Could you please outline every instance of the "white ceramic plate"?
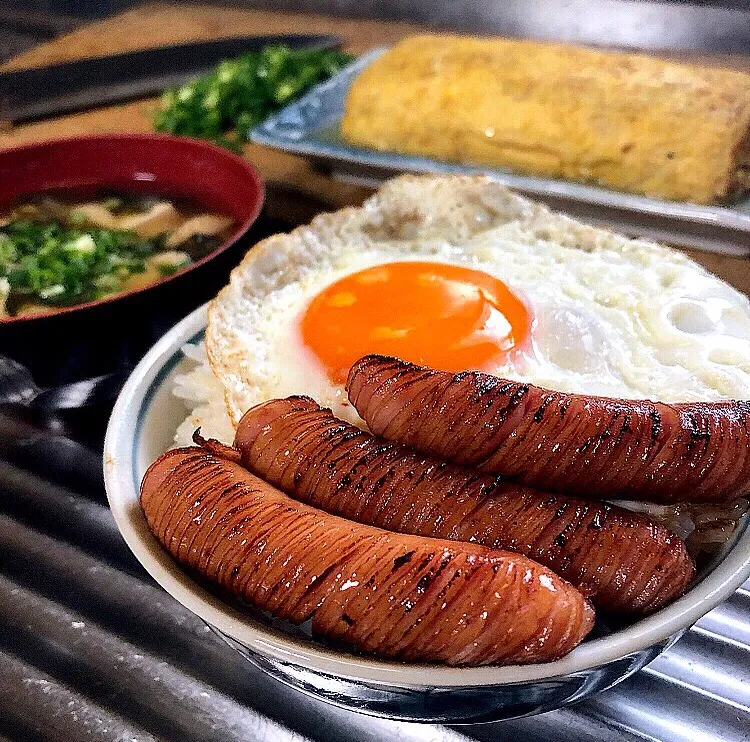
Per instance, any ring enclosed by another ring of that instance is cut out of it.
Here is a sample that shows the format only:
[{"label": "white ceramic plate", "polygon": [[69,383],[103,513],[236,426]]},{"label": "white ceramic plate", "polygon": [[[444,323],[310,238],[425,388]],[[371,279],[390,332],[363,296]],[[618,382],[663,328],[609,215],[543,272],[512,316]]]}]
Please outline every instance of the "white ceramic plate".
[{"label": "white ceramic plate", "polygon": [[577,673],[586,673],[624,657],[667,643],[730,595],[750,574],[750,532],[746,517],[741,528],[687,594],[661,611],[607,637],[586,641],[559,661],[537,665],[466,668],[417,665],[382,661],[336,651],[269,626],[218,599],[193,581],[169,556],[149,530],[139,504],[139,484],[149,464],[172,445],[173,433],[186,414],[184,404],[171,393],[174,376],[183,362],[181,346],[201,339],[206,325],[206,306],[198,309],[169,331],[138,364],[119,396],[107,430],[104,452],[104,466],[107,494],[115,520],[130,549],[153,578],[178,601],[227,636],[269,662],[286,663],[311,672],[316,677],[332,676],[373,683],[396,684],[401,688],[423,688],[433,686],[449,689],[524,683],[541,683]]}]

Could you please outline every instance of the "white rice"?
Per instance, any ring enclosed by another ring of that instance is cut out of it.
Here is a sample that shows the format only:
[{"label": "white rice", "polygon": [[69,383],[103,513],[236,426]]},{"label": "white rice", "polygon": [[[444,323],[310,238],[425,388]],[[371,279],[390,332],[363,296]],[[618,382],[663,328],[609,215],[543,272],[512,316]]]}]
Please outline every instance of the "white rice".
[{"label": "white rice", "polygon": [[173,391],[174,395],[182,399],[190,412],[177,429],[174,439],[177,446],[188,446],[192,444],[192,436],[197,428],[201,428],[201,434],[206,438],[213,438],[231,446],[234,438],[234,427],[225,406],[223,388],[211,370],[205,350],[205,345],[202,341],[199,345],[183,345],[182,352],[191,364],[187,371],[176,376]]},{"label": "white rice", "polygon": [[[203,437],[216,439],[230,445],[234,437],[234,427],[226,408],[223,388],[212,372],[207,358],[204,343],[196,345],[186,345],[181,349],[191,365],[185,372],[176,376],[173,393],[184,401],[190,413],[177,429],[174,442],[179,446],[191,445],[194,431],[200,427]],[[747,513],[749,504],[747,499],[741,498],[730,504],[694,504],[660,505],[645,502],[617,501],[612,503],[629,510],[644,513],[671,530],[686,541],[689,551],[694,555],[714,551],[730,539],[742,517]]]},{"label": "white rice", "polygon": [[629,510],[646,514],[669,529],[685,541],[691,554],[696,555],[703,552],[713,552],[730,539],[742,518],[748,511],[749,504],[747,499],[741,497],[730,504],[698,504],[684,503],[672,505],[664,505],[635,501],[612,501],[612,503]]}]

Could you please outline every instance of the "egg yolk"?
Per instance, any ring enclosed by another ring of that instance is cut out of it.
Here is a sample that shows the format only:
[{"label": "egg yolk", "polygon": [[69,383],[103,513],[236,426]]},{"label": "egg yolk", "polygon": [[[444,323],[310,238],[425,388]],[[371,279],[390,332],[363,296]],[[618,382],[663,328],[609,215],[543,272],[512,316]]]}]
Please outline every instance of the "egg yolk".
[{"label": "egg yolk", "polygon": [[372,353],[395,356],[404,360],[446,371],[481,370],[506,361],[509,353],[529,336],[532,319],[524,303],[500,280],[483,272],[453,265],[424,262],[399,262],[375,266],[342,278],[314,297],[301,319],[301,332],[304,343],[320,360],[332,382],[343,383],[352,364],[362,356]]}]

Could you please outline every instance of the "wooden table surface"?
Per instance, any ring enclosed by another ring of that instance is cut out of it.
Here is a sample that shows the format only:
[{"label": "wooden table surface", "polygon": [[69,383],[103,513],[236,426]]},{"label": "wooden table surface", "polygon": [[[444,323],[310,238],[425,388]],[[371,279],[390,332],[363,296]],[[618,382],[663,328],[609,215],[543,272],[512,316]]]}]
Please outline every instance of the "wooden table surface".
[{"label": "wooden table surface", "polygon": [[[258,11],[214,6],[151,4],[141,6],[117,16],[91,24],[27,52],[1,66],[0,71],[48,64],[82,58],[169,44],[222,37],[263,34],[296,33],[332,34],[344,38],[344,49],[358,54],[374,46],[391,43],[420,28],[408,24],[379,21],[345,19],[309,14]],[[151,117],[156,105],[155,99],[107,107],[20,126],[0,132],[0,148],[50,139],[84,134],[151,131]],[[359,203],[370,192],[366,189],[341,182],[313,169],[305,159],[285,154],[255,145],[247,145],[245,154],[258,168],[269,183],[308,194],[329,209]],[[698,261],[745,292],[750,294],[750,264],[747,260],[688,250]],[[712,64],[750,70],[750,57],[727,55],[712,57],[670,54]]]}]

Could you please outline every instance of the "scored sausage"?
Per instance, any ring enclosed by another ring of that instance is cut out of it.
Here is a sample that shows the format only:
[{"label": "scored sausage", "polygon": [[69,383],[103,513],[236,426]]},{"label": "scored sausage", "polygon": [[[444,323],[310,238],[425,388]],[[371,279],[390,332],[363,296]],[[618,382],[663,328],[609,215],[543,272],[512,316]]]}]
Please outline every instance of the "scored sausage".
[{"label": "scored sausage", "polygon": [[542,566],[522,556],[462,543],[396,534],[336,517],[291,499],[234,462],[205,448],[195,447],[168,451],[149,468],[142,483],[141,504],[151,530],[174,559],[263,610],[298,624],[312,618],[312,633],[388,658],[470,665],[548,661],[573,649],[593,627],[593,608],[575,588]]},{"label": "scored sausage", "polygon": [[234,442],[244,466],[292,496],[323,510],[388,530],[463,541],[519,552],[541,563],[581,589],[598,608],[627,613],[650,613],[683,592],[694,575],[694,567],[683,541],[663,527],[645,517],[611,505],[545,493],[420,455],[403,445],[379,439],[338,419],[307,397],[292,397],[264,403],[246,412],[239,424]]},{"label": "scored sausage", "polygon": [[750,490],[750,401],[670,404],[562,393],[477,372],[451,373],[432,370],[391,358],[372,355],[358,360],[350,370],[347,385],[349,398],[374,434],[411,445],[421,451],[484,471],[501,473],[513,480],[539,489],[602,499],[632,499],[663,503],[686,502],[728,502]]}]

